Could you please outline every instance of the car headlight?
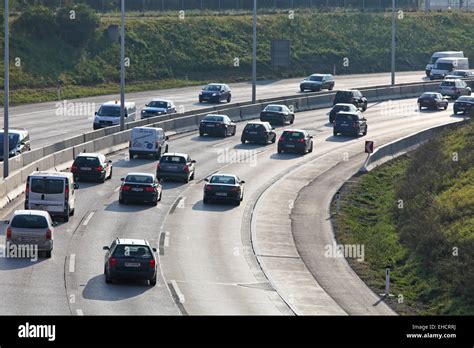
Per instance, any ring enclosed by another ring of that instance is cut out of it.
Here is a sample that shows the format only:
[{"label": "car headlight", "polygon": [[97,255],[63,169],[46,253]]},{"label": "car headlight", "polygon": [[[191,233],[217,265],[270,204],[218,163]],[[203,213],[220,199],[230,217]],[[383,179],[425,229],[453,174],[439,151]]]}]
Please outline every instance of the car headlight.
[{"label": "car headlight", "polygon": [[212,96],[217,96],[217,93],[213,93]]},{"label": "car headlight", "polygon": [[143,110],[142,109],[141,114],[145,114],[146,112],[147,111]]},{"label": "car headlight", "polygon": [[203,92],[200,92],[199,94],[200,96],[203,95]]}]

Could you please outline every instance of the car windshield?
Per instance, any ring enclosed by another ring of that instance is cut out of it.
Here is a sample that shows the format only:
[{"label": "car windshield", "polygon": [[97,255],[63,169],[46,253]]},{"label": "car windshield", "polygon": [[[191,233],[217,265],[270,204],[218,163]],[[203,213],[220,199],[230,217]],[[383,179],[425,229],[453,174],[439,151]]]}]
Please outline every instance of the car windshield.
[{"label": "car windshield", "polygon": [[102,106],[99,108],[98,115],[99,116],[118,117],[120,117],[120,106]]},{"label": "car windshield", "polygon": [[466,74],[465,72],[459,71],[455,71],[451,73],[451,75],[460,76],[465,76]]},{"label": "car windshield", "polygon": [[43,194],[59,194],[63,192],[64,184],[64,180],[60,179],[37,178],[31,178],[31,192]]},{"label": "car windshield", "polygon": [[289,131],[285,131],[282,135],[283,138],[286,139],[299,139],[304,138],[304,134],[301,132],[294,131],[296,132]]},{"label": "car windshield", "polygon": [[126,179],[124,180],[128,183],[132,183],[149,184],[153,183],[153,178],[152,176],[144,175],[127,175]]},{"label": "car windshield", "polygon": [[[13,133],[9,133],[9,150],[13,150],[17,145],[19,140],[19,134]],[[2,151],[3,153],[3,148],[4,132],[0,133],[0,148]]]},{"label": "car windshield", "polygon": [[231,176],[214,175],[210,180],[210,183],[215,184],[227,184],[234,185],[235,183],[235,178]]},{"label": "car windshield", "polygon": [[221,90],[221,86],[219,85],[207,85],[205,88],[205,90],[210,91],[219,91]]},{"label": "car windshield", "polygon": [[444,70],[448,70],[448,71],[452,70],[453,66],[453,64],[451,63],[444,63],[440,62],[442,63],[437,63],[435,67],[435,69]]},{"label": "car windshield", "polygon": [[15,215],[11,223],[11,227],[18,228],[42,229],[48,227],[48,223],[47,219],[43,216],[35,215]]},{"label": "car windshield", "polygon": [[184,164],[186,163],[186,159],[184,157],[180,156],[173,156],[169,155],[171,156],[162,156],[160,160],[161,163],[175,163]]},{"label": "car windshield", "polygon": [[430,61],[430,64],[435,64],[436,62],[439,58],[440,57],[432,57]]},{"label": "car windshield", "polygon": [[223,122],[224,120],[225,119],[221,116],[206,116],[203,120],[203,121],[210,122]]},{"label": "car windshield", "polygon": [[309,79],[311,81],[321,81],[323,80],[323,76],[310,76]]},{"label": "car windshield", "polygon": [[148,259],[152,258],[152,253],[150,249],[147,245],[127,245],[119,244],[115,249],[113,255],[114,257],[123,258],[141,258]]},{"label": "car windshield", "polygon": [[272,111],[279,112],[283,110],[283,107],[274,105],[270,105],[268,106],[263,110],[266,111]]},{"label": "car windshield", "polygon": [[161,101],[151,101],[148,105],[148,107],[161,108],[167,108],[167,102]]},{"label": "car windshield", "polygon": [[89,167],[93,167],[101,165],[100,164],[100,162],[98,158],[96,157],[92,157],[81,156],[77,157],[74,164],[77,166]]}]

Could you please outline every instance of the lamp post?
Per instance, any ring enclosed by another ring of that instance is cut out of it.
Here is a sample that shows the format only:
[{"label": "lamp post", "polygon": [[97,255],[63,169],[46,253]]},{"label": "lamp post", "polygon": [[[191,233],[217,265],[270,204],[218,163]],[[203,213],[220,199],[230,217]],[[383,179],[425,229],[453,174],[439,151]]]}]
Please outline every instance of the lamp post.
[{"label": "lamp post", "polygon": [[3,146],[3,178],[7,178],[9,174],[9,118],[9,0],[5,0],[4,15],[4,26],[5,24],[4,33],[4,123]]},{"label": "lamp post", "polygon": [[396,45],[395,41],[396,29],[395,5],[396,0],[392,0],[392,30],[391,51],[391,85],[393,86],[395,83],[395,55]]},{"label": "lamp post", "polygon": [[252,103],[256,103],[256,55],[257,57],[256,50],[256,33],[257,11],[257,2],[258,1],[254,0],[253,7],[253,34],[252,55]]},{"label": "lamp post", "polygon": [[120,60],[121,58],[120,67],[121,67],[120,72],[120,130],[123,131],[125,127],[124,121],[125,111],[125,22],[125,0],[121,0],[121,29],[120,52]]}]

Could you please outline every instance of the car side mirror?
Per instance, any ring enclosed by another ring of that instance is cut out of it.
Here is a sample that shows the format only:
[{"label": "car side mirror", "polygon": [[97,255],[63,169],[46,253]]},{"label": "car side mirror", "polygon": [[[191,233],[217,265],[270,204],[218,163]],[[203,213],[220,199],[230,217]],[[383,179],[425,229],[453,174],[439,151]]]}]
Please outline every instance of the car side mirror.
[{"label": "car side mirror", "polygon": [[124,178],[120,178],[121,181],[124,181]]},{"label": "car side mirror", "polygon": [[207,178],[204,179],[205,182],[209,182],[209,179]]},{"label": "car side mirror", "polygon": [[153,247],[153,249],[152,247],[153,252],[157,252],[157,249]]},{"label": "car side mirror", "polygon": [[4,220],[4,224],[8,224],[11,222],[8,220]]},{"label": "car side mirror", "polygon": [[169,140],[169,136],[165,136],[165,140],[169,141],[167,140]]},{"label": "car side mirror", "polygon": [[309,138],[312,139],[313,137],[313,135],[310,135]]},{"label": "car side mirror", "polygon": [[148,107],[149,106],[148,102],[146,105],[145,103],[145,107]]},{"label": "car side mirror", "polygon": [[58,222],[57,221],[53,221],[52,224],[53,228],[54,227],[58,226]]},{"label": "car side mirror", "polygon": [[191,160],[191,163],[196,163],[196,160]]},{"label": "car side mirror", "polygon": [[245,184],[245,181],[243,180],[239,182],[242,184]]},{"label": "car side mirror", "polygon": [[74,189],[78,189],[79,187],[79,185],[76,181],[74,184]]},{"label": "car side mirror", "polygon": [[98,112],[96,110],[95,115],[98,115]]},{"label": "car side mirror", "polygon": [[110,250],[110,247],[108,246],[103,246],[103,250]]},{"label": "car side mirror", "polygon": [[108,163],[112,163],[112,160],[108,160]]}]

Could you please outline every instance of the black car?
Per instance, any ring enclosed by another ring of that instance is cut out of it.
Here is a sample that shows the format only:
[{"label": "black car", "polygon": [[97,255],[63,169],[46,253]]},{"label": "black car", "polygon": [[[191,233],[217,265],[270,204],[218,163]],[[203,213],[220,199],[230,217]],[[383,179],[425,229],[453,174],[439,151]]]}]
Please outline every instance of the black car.
[{"label": "black car", "polygon": [[278,105],[272,104],[267,106],[260,112],[260,121],[264,122],[268,122],[271,124],[279,124],[283,125],[287,123],[292,124],[294,123],[295,117],[294,113],[285,105]]},{"label": "black car", "polygon": [[164,99],[154,99],[147,103],[141,111],[141,118],[143,119],[156,116],[167,114],[175,113],[177,112],[176,107],[172,101]]},{"label": "black car", "polygon": [[320,91],[323,89],[333,90],[335,84],[334,77],[330,74],[313,74],[303,80],[300,84],[300,89],[302,93],[306,90],[315,91]]},{"label": "black car", "polygon": [[246,183],[235,175],[225,174],[215,174],[208,178],[205,179],[206,183],[204,187],[203,202],[205,204],[209,203],[211,200],[216,201],[229,201],[239,205],[243,199],[244,193],[244,189],[243,184]]},{"label": "black car", "polygon": [[144,239],[130,239],[118,238],[109,246],[104,246],[103,249],[107,251],[105,256],[104,267],[105,283],[111,283],[115,280],[123,279],[134,280],[143,280],[148,281],[151,286],[155,286],[157,281],[157,259],[155,256],[156,248],[152,248],[148,241]]},{"label": "black car", "polygon": [[155,206],[161,200],[162,194],[162,187],[160,183],[153,174],[141,173],[129,173],[125,178],[121,178],[122,183],[120,187],[119,196],[119,204],[126,204],[131,201],[143,203],[151,203]]},{"label": "black car", "polygon": [[280,137],[278,142],[277,151],[278,153],[287,152],[295,152],[305,154],[308,152],[312,152],[313,148],[313,136],[309,134],[309,132],[305,130],[295,129],[297,130],[285,130]]},{"label": "black car", "polygon": [[468,96],[461,96],[454,102],[453,107],[453,111],[455,115],[459,112],[463,112],[463,114],[473,115],[474,113],[474,97]]},{"label": "black car", "polygon": [[113,170],[112,161],[107,159],[104,155],[96,153],[80,153],[75,159],[70,169],[74,176],[74,181],[85,180],[97,180],[103,183],[107,179],[111,179]]},{"label": "black car", "polygon": [[345,103],[352,104],[363,111],[367,110],[367,104],[368,102],[366,97],[358,90],[339,90],[341,91],[337,91],[333,102],[333,106],[339,103]]},{"label": "black car", "polygon": [[244,145],[247,141],[252,142],[266,143],[270,142],[275,143],[276,139],[276,134],[274,130],[271,125],[267,122],[262,122],[254,121],[246,124],[241,136],[241,141]]},{"label": "black car", "polygon": [[196,161],[191,159],[191,158],[188,154],[180,153],[166,153],[161,156],[160,160],[157,165],[156,172],[156,176],[158,180],[165,179],[178,179],[183,180],[187,183],[190,180],[194,179],[195,165]]},{"label": "black car", "polygon": [[231,102],[231,90],[229,86],[225,84],[211,83],[203,88],[199,95],[199,102],[201,103],[204,101],[220,103],[223,100],[227,101],[228,103]]},{"label": "black car", "polygon": [[201,120],[199,128],[199,135],[201,136],[208,135],[212,135],[226,137],[230,134],[232,136],[236,134],[236,125],[228,116],[224,115],[207,115]]},{"label": "black car", "polygon": [[343,111],[348,112],[356,113],[360,113],[360,110],[352,104],[342,103],[340,103],[333,106],[329,113],[329,123],[333,123],[335,118],[338,113]]},{"label": "black car", "polygon": [[[26,129],[14,128],[9,128],[9,145],[8,158],[10,158],[25,152],[31,150],[31,146],[29,133]],[[4,135],[4,130],[0,128],[0,161],[3,161],[4,155],[3,147]]]},{"label": "black car", "polygon": [[361,134],[366,135],[368,130],[367,120],[358,113],[344,112],[339,112],[336,116],[335,120],[333,124],[333,135],[337,136],[340,132],[341,134],[358,136]]},{"label": "black car", "polygon": [[424,92],[418,99],[418,107],[420,111],[421,111],[423,107],[425,107],[429,109],[433,109],[437,110],[442,107],[445,111],[447,108],[449,103],[447,99],[443,97],[440,93],[432,92]]}]

